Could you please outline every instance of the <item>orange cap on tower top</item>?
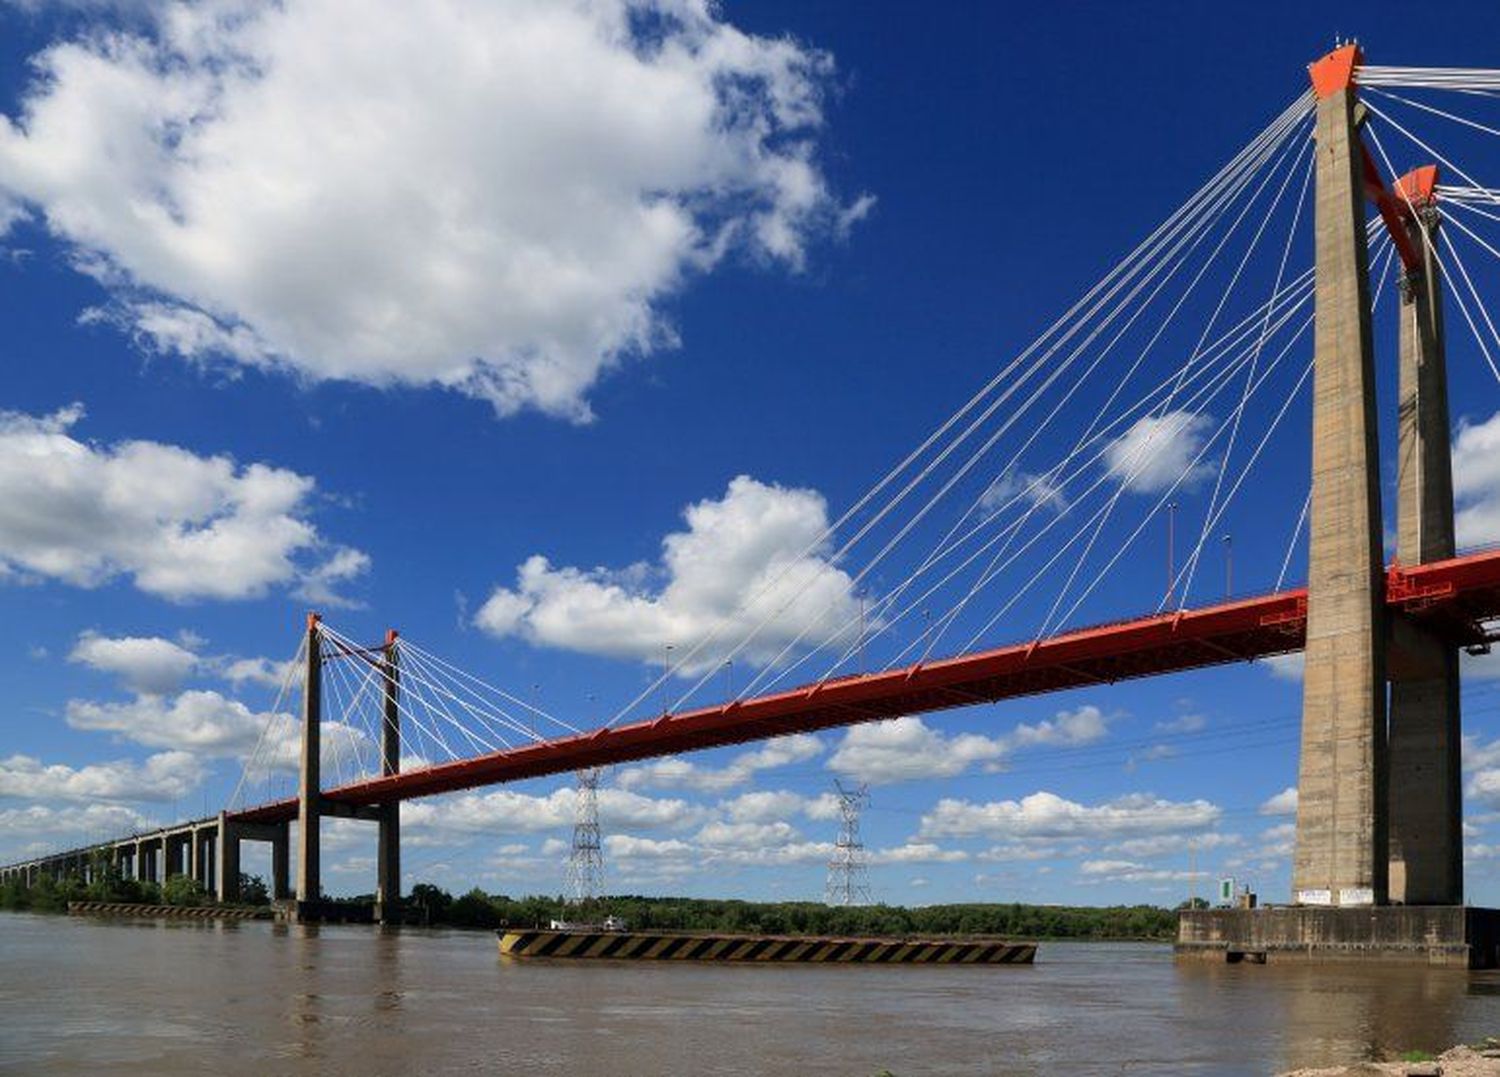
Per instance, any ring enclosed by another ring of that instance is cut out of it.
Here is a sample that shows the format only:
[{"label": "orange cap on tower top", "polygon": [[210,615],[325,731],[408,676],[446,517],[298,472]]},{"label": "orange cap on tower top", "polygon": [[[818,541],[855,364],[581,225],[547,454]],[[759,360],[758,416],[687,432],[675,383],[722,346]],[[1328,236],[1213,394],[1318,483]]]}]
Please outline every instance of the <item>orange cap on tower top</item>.
[{"label": "orange cap on tower top", "polygon": [[1363,53],[1358,45],[1352,43],[1336,49],[1308,66],[1315,94],[1320,100],[1353,86],[1355,68],[1363,62]]},{"label": "orange cap on tower top", "polygon": [[1438,166],[1429,164],[1412,169],[1396,182],[1396,192],[1404,201],[1418,207],[1436,201],[1435,188],[1438,181]]}]

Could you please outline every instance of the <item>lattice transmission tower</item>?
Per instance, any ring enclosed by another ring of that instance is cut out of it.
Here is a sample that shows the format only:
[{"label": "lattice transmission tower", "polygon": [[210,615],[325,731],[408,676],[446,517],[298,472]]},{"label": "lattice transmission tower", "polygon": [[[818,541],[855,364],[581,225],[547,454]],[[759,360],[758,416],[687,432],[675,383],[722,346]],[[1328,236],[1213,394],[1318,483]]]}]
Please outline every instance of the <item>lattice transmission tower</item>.
[{"label": "lattice transmission tower", "polygon": [[867,860],[859,831],[860,813],[869,801],[867,784],[862,784],[857,788],[846,788],[842,782],[835,780],[840,814],[840,828],[833,855],[829,861],[825,898],[828,905],[847,906],[866,904],[870,901]]},{"label": "lattice transmission tower", "polygon": [[582,905],[602,896],[604,869],[598,812],[598,789],[600,774],[599,768],[588,768],[577,772],[574,828],[566,875],[566,898],[571,904]]}]

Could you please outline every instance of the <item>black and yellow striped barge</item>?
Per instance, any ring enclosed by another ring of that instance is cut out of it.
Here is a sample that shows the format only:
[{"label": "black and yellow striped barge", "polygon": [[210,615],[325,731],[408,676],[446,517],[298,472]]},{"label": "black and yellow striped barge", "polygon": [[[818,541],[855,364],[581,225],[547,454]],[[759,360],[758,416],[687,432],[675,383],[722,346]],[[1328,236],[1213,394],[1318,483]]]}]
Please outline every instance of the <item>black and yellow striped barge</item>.
[{"label": "black and yellow striped barge", "polygon": [[889,939],[654,932],[539,930],[497,930],[500,954],[515,958],[809,963],[1027,965],[1034,963],[1037,943],[989,938],[952,939]]}]

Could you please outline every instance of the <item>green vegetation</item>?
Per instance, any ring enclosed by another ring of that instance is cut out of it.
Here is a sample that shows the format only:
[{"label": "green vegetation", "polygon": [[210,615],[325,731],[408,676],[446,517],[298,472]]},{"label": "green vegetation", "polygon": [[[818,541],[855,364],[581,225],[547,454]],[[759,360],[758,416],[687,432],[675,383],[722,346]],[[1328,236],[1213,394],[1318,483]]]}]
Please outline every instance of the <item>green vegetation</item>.
[{"label": "green vegetation", "polygon": [[[92,882],[86,883],[77,875],[70,875],[58,880],[43,875],[29,888],[17,879],[0,886],[0,909],[64,912],[69,902],[84,901],[192,906],[215,904],[214,900],[195,880],[183,875],[172,876],[162,885],[125,878],[107,856],[91,865]],[[269,904],[266,884],[257,876],[241,875],[242,904],[262,905]]]},{"label": "green vegetation", "polygon": [[811,902],[756,903],[747,901],[623,896],[605,898],[581,910],[565,906],[561,898],[492,896],[477,888],[455,898],[435,885],[417,884],[408,898],[408,906],[427,923],[477,928],[546,926],[551,919],[599,921],[608,914],[624,918],[632,929],[708,931],[801,935],[911,936],[920,935],[993,935],[1051,939],[1172,939],[1177,919],[1175,911],[1152,906],[1080,907],[1023,905],[1018,903],[937,905],[913,908],[885,905],[833,907]]}]

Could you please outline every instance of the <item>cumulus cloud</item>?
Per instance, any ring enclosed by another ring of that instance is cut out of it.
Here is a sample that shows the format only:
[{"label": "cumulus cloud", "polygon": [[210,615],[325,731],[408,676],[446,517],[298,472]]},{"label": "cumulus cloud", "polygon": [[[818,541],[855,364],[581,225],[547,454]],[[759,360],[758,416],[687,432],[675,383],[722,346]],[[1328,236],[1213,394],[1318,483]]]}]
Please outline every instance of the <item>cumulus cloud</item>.
[{"label": "cumulus cloud", "polygon": [[[574,824],[576,791],[570,787],[559,787],[549,794],[541,796],[503,789],[481,794],[465,794],[414,802],[403,808],[403,826],[419,831],[483,834],[537,833]],[[707,809],[680,799],[654,799],[624,790],[609,788],[597,792],[600,826],[607,830],[639,830],[691,826],[702,822],[709,814]]]},{"label": "cumulus cloud", "polygon": [[50,848],[80,846],[103,835],[116,836],[147,829],[155,824],[139,811],[119,804],[92,803],[85,806],[50,807],[42,805],[0,810],[0,849],[8,850],[3,858],[7,861],[21,855],[32,855],[43,851],[38,845]]},{"label": "cumulus cloud", "polygon": [[1105,465],[1110,474],[1119,479],[1127,490],[1140,493],[1157,493],[1169,489],[1181,478],[1181,488],[1189,488],[1214,473],[1214,465],[1205,460],[1195,461],[1214,425],[1211,417],[1173,410],[1160,416],[1143,416],[1105,449]]},{"label": "cumulus cloud", "polygon": [[200,659],[194,652],[172,641],[157,637],[128,637],[110,638],[86,631],[79,638],[69,656],[69,660],[100,671],[118,675],[130,690],[145,694],[165,694],[178,688],[197,666]]},{"label": "cumulus cloud", "polygon": [[896,847],[874,850],[870,855],[870,862],[874,864],[911,863],[950,863],[968,861],[971,853],[960,849],[948,849],[931,842],[913,841]]},{"label": "cumulus cloud", "polygon": [[286,682],[293,662],[288,661],[280,662],[262,657],[246,658],[225,658],[219,664],[217,673],[237,689],[244,685],[251,684],[278,690]]},{"label": "cumulus cloud", "polygon": [[1133,838],[1109,844],[1104,851],[1135,858],[1150,859],[1163,856],[1181,854],[1191,849],[1201,851],[1241,844],[1241,835],[1218,832],[1192,834],[1163,834],[1140,838]]},{"label": "cumulus cloud", "polygon": [[1457,543],[1461,548],[1500,542],[1500,411],[1483,422],[1461,424],[1452,446],[1453,479],[1456,508],[1455,519]]},{"label": "cumulus cloud", "polygon": [[1080,874],[1088,881],[1094,883],[1162,883],[1190,881],[1198,877],[1194,873],[1184,870],[1153,868],[1147,865],[1125,860],[1102,859],[1085,861],[1080,866]]},{"label": "cumulus cloud", "polygon": [[689,280],[734,254],[799,270],[812,239],[841,233],[871,208],[868,196],[845,205],[830,192],[816,157],[833,58],[790,38],[750,35],[721,20],[713,5],[675,0],[600,0],[576,4],[456,2],[418,5],[395,0],[223,0],[209,4],[164,4],[142,25],[55,43],[38,55],[17,116],[0,118],[0,223],[20,206],[72,246],[74,264],[109,287],[115,299],[98,318],[120,324],[149,348],[195,360],[288,370],[306,378],[446,386],[490,401],[502,415],[529,407],[580,420],[589,416],[586,394],[605,368],[677,342],[662,303]]},{"label": "cumulus cloud", "polygon": [[730,820],[737,822],[760,823],[788,819],[799,814],[815,820],[831,820],[839,817],[839,798],[828,792],[811,798],[787,790],[760,790],[746,793],[720,804]]},{"label": "cumulus cloud", "polygon": [[1486,807],[1500,809],[1500,767],[1477,770],[1470,779],[1466,788],[1466,795]]},{"label": "cumulus cloud", "polygon": [[928,726],[917,716],[905,716],[892,720],[858,725],[849,729],[828,763],[829,768],[877,784],[916,779],[951,777],[961,773],[977,763],[995,764],[1007,753],[1008,745],[1001,739],[975,734],[946,735]]},{"label": "cumulus cloud", "polygon": [[148,747],[182,749],[213,757],[248,757],[276,716],[271,713],[255,713],[241,703],[209,690],[190,690],[171,698],[145,696],[126,702],[100,702],[75,699],[68,702],[65,710],[66,722],[75,729],[108,732]]},{"label": "cumulus cloud", "polygon": [[1097,706],[1083,705],[1072,711],[1060,711],[1053,720],[1044,720],[1034,725],[1018,724],[1010,738],[1016,747],[1039,746],[1073,747],[1092,743],[1106,737],[1108,730],[1107,719]]},{"label": "cumulus cloud", "polygon": [[1218,820],[1222,810],[1208,801],[1173,802],[1147,794],[1132,794],[1093,806],[1070,801],[1043,790],[1020,799],[979,804],[946,797],[923,815],[919,832],[922,837],[962,837],[983,836],[1004,839],[1041,837],[1113,838],[1206,828]]},{"label": "cumulus cloud", "polygon": [[124,760],[74,767],[61,764],[45,764],[33,757],[17,754],[0,761],[0,796],[43,800],[108,801],[173,801],[181,798],[200,786],[206,775],[205,767],[194,754],[183,751],[169,751],[152,755],[141,763]]},{"label": "cumulus cloud", "polygon": [[1156,722],[1153,728],[1155,732],[1170,734],[1181,734],[1198,732],[1205,728],[1207,721],[1206,717],[1200,714],[1188,713],[1173,719]]},{"label": "cumulus cloud", "polygon": [[[498,587],[474,617],[477,626],[497,637],[516,636],[538,645],[657,663],[682,660],[685,673],[706,672],[722,662],[728,650],[759,628],[756,638],[736,659],[764,665],[800,636],[808,646],[845,639],[858,621],[858,602],[850,576],[829,562],[827,506],[819,492],[764,483],[743,475],[731,481],[723,498],[691,504],[683,514],[688,529],[666,535],[659,566],[636,565],[622,571],[555,567],[543,556],[534,556],[519,567],[514,588]],[[712,633],[718,634],[690,660],[683,656]]]},{"label": "cumulus cloud", "polygon": [[953,777],[980,763],[992,770],[1000,769],[1006,756],[1016,750],[1037,747],[1075,747],[1092,743],[1107,735],[1109,718],[1095,705],[1083,705],[1071,711],[1060,711],[1052,718],[1032,724],[1019,723],[1011,733],[996,738],[970,733],[950,736],[932,728],[916,715],[850,727],[827,764],[830,768],[876,784],[908,780]]},{"label": "cumulus cloud", "polygon": [[812,734],[793,734],[768,740],[760,748],[740,754],[723,768],[704,767],[681,757],[670,757],[622,769],[615,781],[623,789],[651,788],[687,790],[706,793],[720,793],[748,783],[756,773],[812,759],[825,750],[822,742]]},{"label": "cumulus cloud", "polygon": [[1286,815],[1295,814],[1298,803],[1298,789],[1294,786],[1290,786],[1269,798],[1260,805],[1259,812],[1263,815]]},{"label": "cumulus cloud", "polygon": [[80,441],[71,432],[84,416],[82,407],[74,405],[42,417],[0,410],[0,579],[13,575],[54,579],[88,588],[127,575],[141,591],[171,600],[251,598],[300,578],[324,543],[307,516],[314,485],[312,478],[260,463],[241,466],[225,456],[200,456],[180,447],[149,441],[127,441],[104,447]]}]

